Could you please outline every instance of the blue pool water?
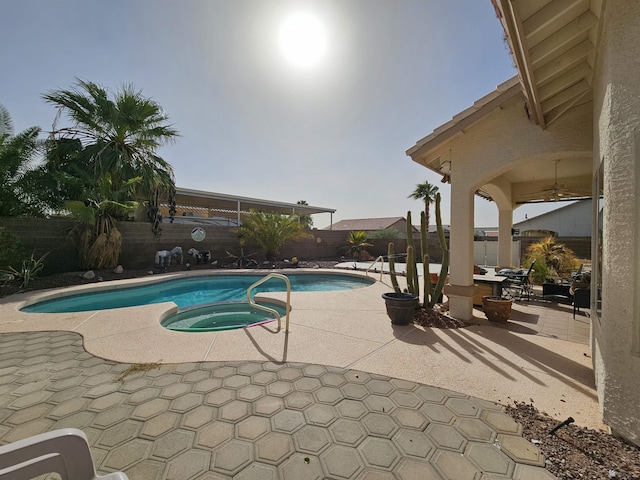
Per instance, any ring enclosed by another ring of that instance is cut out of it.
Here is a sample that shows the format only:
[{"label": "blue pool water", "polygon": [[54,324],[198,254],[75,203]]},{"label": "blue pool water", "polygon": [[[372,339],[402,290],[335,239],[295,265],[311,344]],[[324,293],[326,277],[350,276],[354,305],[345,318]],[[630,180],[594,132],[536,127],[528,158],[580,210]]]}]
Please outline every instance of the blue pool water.
[{"label": "blue pool water", "polygon": [[[277,317],[273,314],[256,308],[245,302],[233,302],[229,303],[222,303],[190,309],[169,316],[161,322],[162,326],[171,330],[185,332],[199,332],[228,330],[248,327],[275,321]],[[269,304],[265,305],[276,310],[282,318],[286,315],[286,308],[278,305]]]},{"label": "blue pool water", "polygon": [[[234,274],[230,275],[201,276],[172,279],[143,286],[121,288],[64,297],[41,302],[24,307],[21,311],[35,313],[57,313],[91,311],[143,305],[165,302],[175,302],[180,310],[200,305],[223,302],[246,301],[246,289],[265,275]],[[358,288],[375,283],[371,279],[339,274],[294,273],[286,275],[290,281],[292,291],[331,291]],[[254,289],[254,292],[279,292],[286,291],[284,282],[277,278],[273,278]]]}]

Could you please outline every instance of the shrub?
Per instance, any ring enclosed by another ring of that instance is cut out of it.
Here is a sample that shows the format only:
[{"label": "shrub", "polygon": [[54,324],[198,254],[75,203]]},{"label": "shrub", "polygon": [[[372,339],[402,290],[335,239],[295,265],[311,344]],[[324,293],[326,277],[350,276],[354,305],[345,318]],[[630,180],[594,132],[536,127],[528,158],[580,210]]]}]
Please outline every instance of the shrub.
[{"label": "shrub", "polygon": [[31,280],[39,275],[44,267],[44,260],[49,253],[48,251],[37,260],[32,252],[30,258],[23,260],[20,271],[11,266],[4,270],[0,271],[0,273],[3,273],[12,275],[18,279],[22,279],[21,287],[25,289]]},{"label": "shrub", "polygon": [[367,258],[369,255],[365,248],[373,246],[372,244],[368,242],[367,233],[364,231],[350,231],[348,239],[349,246],[347,248],[347,252],[352,255],[357,259],[363,258]]},{"label": "shrub", "polygon": [[552,276],[567,276],[578,267],[579,263],[573,251],[561,243],[556,242],[555,237],[547,237],[540,241],[532,244],[527,249],[527,254],[523,261],[523,265],[530,265],[535,259],[536,263],[534,267],[535,272],[539,263],[542,264],[539,271],[542,276],[542,269],[546,267],[545,277]]},{"label": "shrub", "polygon": [[383,228],[385,229],[376,230],[370,234],[370,239],[376,241],[390,241],[398,239],[402,237],[402,235],[397,229],[393,228]]}]

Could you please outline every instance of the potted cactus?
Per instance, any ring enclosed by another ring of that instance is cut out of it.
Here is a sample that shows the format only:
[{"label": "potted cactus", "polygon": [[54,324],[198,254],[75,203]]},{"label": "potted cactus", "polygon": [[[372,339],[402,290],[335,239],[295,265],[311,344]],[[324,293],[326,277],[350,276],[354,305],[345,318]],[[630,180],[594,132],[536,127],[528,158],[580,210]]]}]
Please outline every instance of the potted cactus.
[{"label": "potted cactus", "polygon": [[[414,244],[411,217],[411,212],[407,212],[407,226],[406,279],[407,287],[404,291],[400,288],[395,267],[395,247],[392,241],[388,245],[388,253],[391,282],[395,291],[381,295],[385,300],[387,312],[393,324],[407,324],[411,322],[417,308],[433,308],[440,297],[446,280],[449,264],[449,251],[446,241],[442,224],[440,206],[441,198],[439,192],[436,196],[436,221],[439,239],[443,254],[441,269],[436,285],[433,289],[430,280],[428,246],[428,227],[425,213],[421,211],[421,256],[416,258],[416,250]],[[423,301],[420,303],[420,290],[417,265],[421,260],[423,267]]]}]

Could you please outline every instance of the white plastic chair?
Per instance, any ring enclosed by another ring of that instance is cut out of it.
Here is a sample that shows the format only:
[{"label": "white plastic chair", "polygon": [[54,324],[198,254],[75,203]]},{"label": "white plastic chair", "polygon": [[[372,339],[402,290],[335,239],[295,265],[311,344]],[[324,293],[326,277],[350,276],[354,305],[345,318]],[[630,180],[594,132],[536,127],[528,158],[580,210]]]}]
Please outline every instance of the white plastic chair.
[{"label": "white plastic chair", "polygon": [[94,467],[87,438],[82,431],[72,428],[66,428],[37,435],[5,445],[0,447],[0,480],[30,480],[41,475],[52,473],[58,473],[62,480],[128,480],[127,476],[120,472],[111,473],[104,476],[97,476]]}]

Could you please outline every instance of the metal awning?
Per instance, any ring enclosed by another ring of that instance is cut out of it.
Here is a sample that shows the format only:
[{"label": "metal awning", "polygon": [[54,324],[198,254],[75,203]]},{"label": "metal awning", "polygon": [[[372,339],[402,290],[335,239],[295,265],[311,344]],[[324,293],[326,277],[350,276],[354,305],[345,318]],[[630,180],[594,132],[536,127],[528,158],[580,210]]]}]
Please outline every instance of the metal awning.
[{"label": "metal awning", "polygon": [[336,209],[276,201],[205,191],[176,187],[176,191],[175,200],[178,207],[197,207],[219,212],[224,211],[231,212],[235,212],[239,221],[240,219],[240,214],[251,210],[288,215],[294,214],[299,215],[308,215],[324,213],[328,213],[332,216]]}]

